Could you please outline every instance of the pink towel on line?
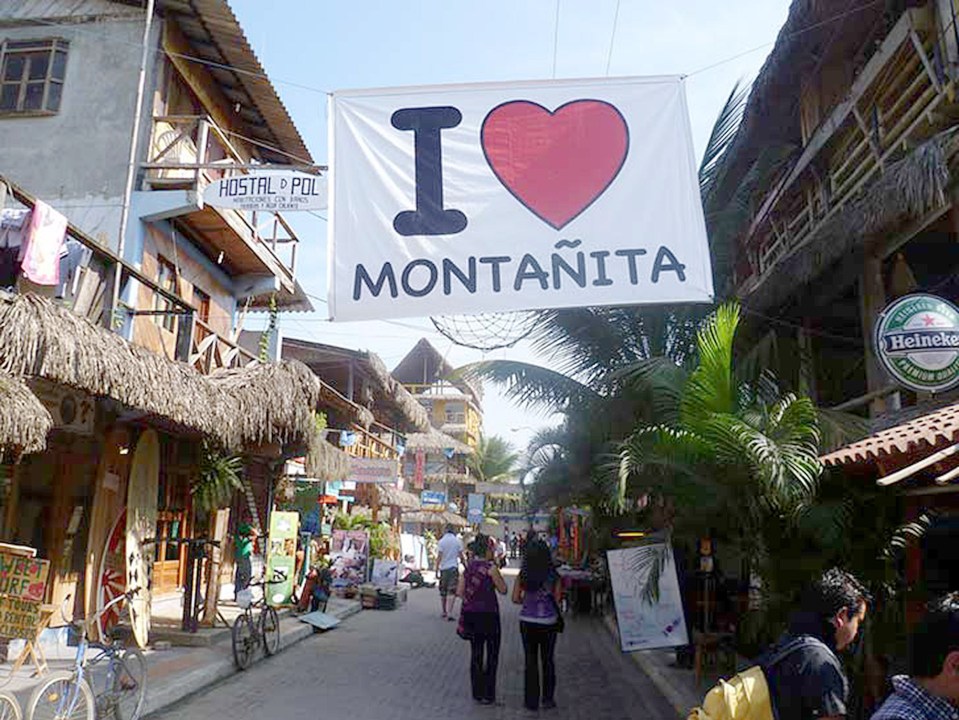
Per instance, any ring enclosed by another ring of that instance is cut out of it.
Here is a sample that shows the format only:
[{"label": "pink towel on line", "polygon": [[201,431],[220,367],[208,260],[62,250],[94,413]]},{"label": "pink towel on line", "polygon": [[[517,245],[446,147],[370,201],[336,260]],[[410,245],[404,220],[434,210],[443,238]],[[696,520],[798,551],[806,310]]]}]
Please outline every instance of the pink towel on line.
[{"label": "pink towel on line", "polygon": [[26,278],[39,285],[55,285],[59,284],[60,268],[60,257],[67,227],[66,217],[38,199],[35,204],[24,240],[25,249],[21,267]]}]

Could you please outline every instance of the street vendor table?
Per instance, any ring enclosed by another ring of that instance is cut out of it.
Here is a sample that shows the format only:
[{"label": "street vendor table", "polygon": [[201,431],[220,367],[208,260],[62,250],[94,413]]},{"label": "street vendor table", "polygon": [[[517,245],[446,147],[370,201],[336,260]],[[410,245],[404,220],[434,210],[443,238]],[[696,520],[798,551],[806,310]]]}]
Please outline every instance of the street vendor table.
[{"label": "street vendor table", "polygon": [[589,612],[592,604],[592,592],[595,576],[592,571],[565,567],[556,569],[561,581],[564,597],[572,601],[571,605],[576,612]]}]

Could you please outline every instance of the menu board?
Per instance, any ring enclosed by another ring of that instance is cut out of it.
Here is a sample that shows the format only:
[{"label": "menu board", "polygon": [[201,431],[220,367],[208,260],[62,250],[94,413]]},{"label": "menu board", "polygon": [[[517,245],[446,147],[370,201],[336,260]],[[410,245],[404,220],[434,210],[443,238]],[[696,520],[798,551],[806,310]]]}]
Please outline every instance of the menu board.
[{"label": "menu board", "polygon": [[297,512],[287,512],[273,511],[270,517],[270,527],[267,551],[267,565],[265,593],[268,603],[273,606],[281,606],[290,604],[294,585],[295,558],[299,516]]},{"label": "menu board", "polygon": [[49,573],[49,561],[0,550],[0,638],[17,639],[32,639],[40,617],[41,606],[43,602]]}]

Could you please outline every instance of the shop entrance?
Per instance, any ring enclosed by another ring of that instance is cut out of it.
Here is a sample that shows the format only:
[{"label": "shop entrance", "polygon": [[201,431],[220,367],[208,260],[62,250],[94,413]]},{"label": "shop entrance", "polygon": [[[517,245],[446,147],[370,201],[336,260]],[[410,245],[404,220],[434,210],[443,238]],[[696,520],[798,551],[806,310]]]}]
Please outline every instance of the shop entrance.
[{"label": "shop entrance", "polygon": [[187,559],[187,547],[181,542],[192,536],[190,489],[193,475],[196,471],[195,461],[196,451],[194,443],[163,436],[161,448],[161,465],[158,490],[158,514],[153,572],[153,593],[159,596],[175,592],[184,585]]}]

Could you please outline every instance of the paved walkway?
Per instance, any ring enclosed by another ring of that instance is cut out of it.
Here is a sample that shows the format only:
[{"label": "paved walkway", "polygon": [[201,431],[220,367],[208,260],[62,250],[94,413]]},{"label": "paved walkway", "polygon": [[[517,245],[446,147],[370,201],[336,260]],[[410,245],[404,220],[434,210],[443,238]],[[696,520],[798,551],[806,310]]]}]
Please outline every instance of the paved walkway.
[{"label": "paved walkway", "polygon": [[[415,720],[449,718],[468,720],[475,718],[506,720],[530,716],[522,707],[522,650],[516,608],[504,597],[501,602],[504,633],[498,681],[499,707],[476,706],[470,697],[468,673],[468,645],[456,636],[454,623],[441,621],[436,590],[423,589],[411,592],[409,603],[395,611],[364,611],[327,634],[312,637],[162,712],[150,720],[227,717],[231,720],[261,720],[272,716],[292,720],[346,717],[362,720]],[[558,710],[538,713],[545,717],[597,720],[639,718],[646,720],[676,720],[676,711],[628,657],[621,654],[602,622],[592,618],[570,618],[557,646]]]}]

